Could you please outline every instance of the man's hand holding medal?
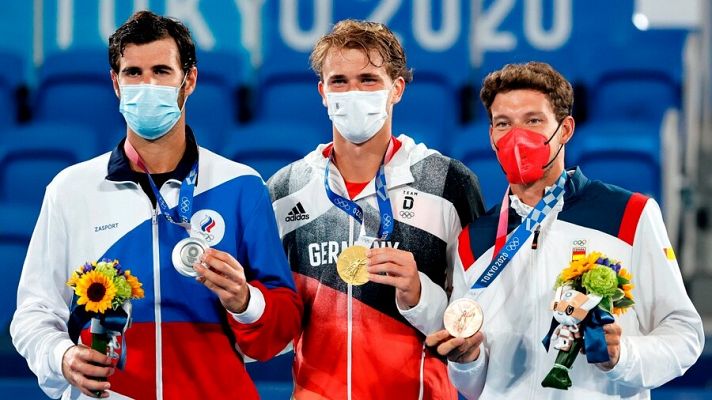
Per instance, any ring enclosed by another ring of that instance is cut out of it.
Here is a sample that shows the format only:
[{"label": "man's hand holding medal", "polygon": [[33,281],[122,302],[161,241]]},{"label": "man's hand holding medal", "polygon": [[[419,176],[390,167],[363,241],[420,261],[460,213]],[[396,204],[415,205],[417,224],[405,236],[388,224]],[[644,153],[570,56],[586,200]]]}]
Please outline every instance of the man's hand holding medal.
[{"label": "man's hand holding medal", "polygon": [[468,363],[476,360],[480,353],[480,346],[484,339],[484,334],[480,330],[483,323],[483,314],[481,306],[475,300],[465,297],[454,301],[447,307],[443,319],[445,329],[426,336],[425,345],[439,354],[447,357],[449,361],[460,363]]},{"label": "man's hand holding medal", "polygon": [[193,267],[197,274],[196,280],[203,284],[219,297],[220,301],[225,308],[232,313],[239,314],[245,312],[249,303],[250,297],[249,289],[243,268],[237,260],[228,253],[208,247],[200,257],[200,262],[193,263]]}]

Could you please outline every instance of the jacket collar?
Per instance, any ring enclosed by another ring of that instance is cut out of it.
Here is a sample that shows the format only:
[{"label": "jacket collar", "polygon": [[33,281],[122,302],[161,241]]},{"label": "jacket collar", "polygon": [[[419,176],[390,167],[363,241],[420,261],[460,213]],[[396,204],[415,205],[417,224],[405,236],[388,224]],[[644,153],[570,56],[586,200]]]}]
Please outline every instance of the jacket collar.
[{"label": "jacket collar", "polygon": [[[579,166],[567,169],[569,175],[565,183],[564,204],[561,211],[565,211],[576,203],[581,197],[591,182],[582,172]],[[512,230],[520,223],[522,218],[512,206],[510,201],[508,232]],[[499,202],[486,212],[486,218],[498,218],[501,207],[501,202]]]},{"label": "jacket collar", "polygon": [[566,171],[569,171],[569,176],[565,184],[564,201],[564,209],[573,204],[580,198],[590,184],[590,180],[584,175],[579,167],[576,166]]},{"label": "jacket collar", "polygon": [[[428,149],[422,144],[417,144],[409,137],[405,135],[400,135],[396,138],[403,144],[393,155],[390,161],[385,165],[384,169],[386,176],[387,189],[390,189],[409,184],[415,181],[411,171],[411,166],[436,151]],[[328,149],[334,143],[329,143],[320,145],[305,157],[305,161],[312,167],[315,174],[323,180],[326,165],[329,157],[324,155]],[[333,163],[330,166],[330,184],[331,190],[340,195],[347,198],[349,197],[343,178]],[[356,200],[375,194],[375,185],[373,180],[353,199]]]},{"label": "jacket collar", "polygon": [[[124,151],[124,143],[126,139],[125,136],[112,151],[109,160],[107,177],[105,179],[115,182],[125,182],[129,181],[139,183],[139,177],[145,173],[134,171],[130,168],[129,160]],[[181,183],[188,175],[193,165],[198,158],[198,147],[192,129],[186,125],[186,149],[175,170],[170,173],[168,180],[174,180]]]}]

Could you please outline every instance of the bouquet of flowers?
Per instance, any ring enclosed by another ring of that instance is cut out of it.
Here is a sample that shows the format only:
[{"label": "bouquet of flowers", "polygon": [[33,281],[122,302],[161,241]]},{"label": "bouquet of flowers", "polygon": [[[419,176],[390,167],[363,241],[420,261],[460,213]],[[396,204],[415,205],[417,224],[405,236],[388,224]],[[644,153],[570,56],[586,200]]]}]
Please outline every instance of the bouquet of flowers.
[{"label": "bouquet of flowers", "polygon": [[554,287],[556,294],[551,308],[554,314],[550,330],[542,342],[548,351],[550,343],[558,352],[554,366],[542,382],[542,386],[566,390],[572,385],[568,372],[583,346],[589,363],[598,363],[610,361],[602,325],[614,322],[613,314],[621,314],[634,304],[632,292],[631,274],[616,261],[610,259],[597,251],[585,257],[573,261],[558,276]]},{"label": "bouquet of flowers", "polygon": [[127,270],[123,270],[118,260],[111,260],[105,259],[98,262],[87,263],[74,270],[67,283],[75,292],[69,324],[70,335],[75,344],[78,340],[79,332],[91,320],[92,348],[113,358],[118,358],[116,349],[122,347],[122,356],[119,362],[119,368],[123,367],[123,361],[125,353],[124,346],[118,346],[117,336],[122,336],[129,325],[131,311],[130,300],[144,298],[144,293],[141,282]]}]

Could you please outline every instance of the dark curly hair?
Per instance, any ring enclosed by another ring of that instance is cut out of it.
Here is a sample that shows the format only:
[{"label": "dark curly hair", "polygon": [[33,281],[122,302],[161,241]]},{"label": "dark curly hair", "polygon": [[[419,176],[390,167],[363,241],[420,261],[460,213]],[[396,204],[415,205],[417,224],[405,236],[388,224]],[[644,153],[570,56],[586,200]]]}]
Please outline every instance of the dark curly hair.
[{"label": "dark curly hair", "polygon": [[119,61],[127,44],[144,44],[170,37],[174,39],[179,51],[181,66],[185,73],[195,66],[197,62],[194,43],[187,27],[180,22],[174,19],[160,16],[149,11],[138,11],[109,37],[109,63],[114,72],[119,73]]},{"label": "dark curly hair", "polygon": [[539,91],[547,96],[557,120],[560,121],[571,114],[574,100],[572,86],[561,74],[552,68],[549,64],[541,62],[529,62],[525,64],[507,64],[501,69],[488,74],[484,80],[480,94],[481,100],[488,113],[491,122],[491,106],[497,94],[520,89],[529,89]]}]

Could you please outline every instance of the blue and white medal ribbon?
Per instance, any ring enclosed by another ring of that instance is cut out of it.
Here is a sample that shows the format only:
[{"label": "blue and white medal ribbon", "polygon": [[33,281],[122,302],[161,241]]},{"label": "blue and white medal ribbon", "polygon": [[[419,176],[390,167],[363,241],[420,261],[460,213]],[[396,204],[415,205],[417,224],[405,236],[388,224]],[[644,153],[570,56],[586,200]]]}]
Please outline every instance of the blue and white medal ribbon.
[{"label": "blue and white medal ribbon", "polygon": [[506,241],[507,222],[509,205],[508,199],[509,187],[506,191],[501,208],[495,248],[493,258],[489,265],[472,286],[471,290],[485,289],[495,280],[525,243],[534,230],[546,217],[564,195],[567,173],[564,169],[553,187],[549,188],[543,197],[523,220]]},{"label": "blue and white medal ribbon", "polygon": [[[387,240],[393,232],[394,224],[392,209],[388,193],[383,162],[379,168],[375,180],[376,192],[380,218],[380,222],[378,232],[378,239],[383,240]],[[334,205],[356,220],[362,227],[364,216],[362,208],[355,202],[337,194],[332,191],[329,185],[330,166],[333,156],[333,150],[326,162],[324,184],[327,196]]]},{"label": "blue and white medal ribbon", "polygon": [[188,175],[181,183],[178,205],[173,210],[169,207],[140,156],[133,146],[125,139],[124,148],[127,157],[145,172],[161,212],[168,222],[183,227],[190,237],[183,239],[176,244],[172,252],[171,259],[175,269],[182,275],[194,278],[197,274],[192,266],[209,247],[209,244],[194,231],[191,225],[190,220],[192,213],[194,193],[198,172],[198,160],[194,163]]},{"label": "blue and white medal ribbon", "polygon": [[162,214],[169,222],[183,227],[190,233],[191,229],[190,220],[192,212],[194,192],[196,181],[198,174],[198,160],[194,163],[187,177],[181,183],[178,205],[173,209],[170,208],[151,176],[143,161],[138,153],[128,140],[124,141],[124,150],[128,158],[138,166],[145,172],[157,202]]}]

